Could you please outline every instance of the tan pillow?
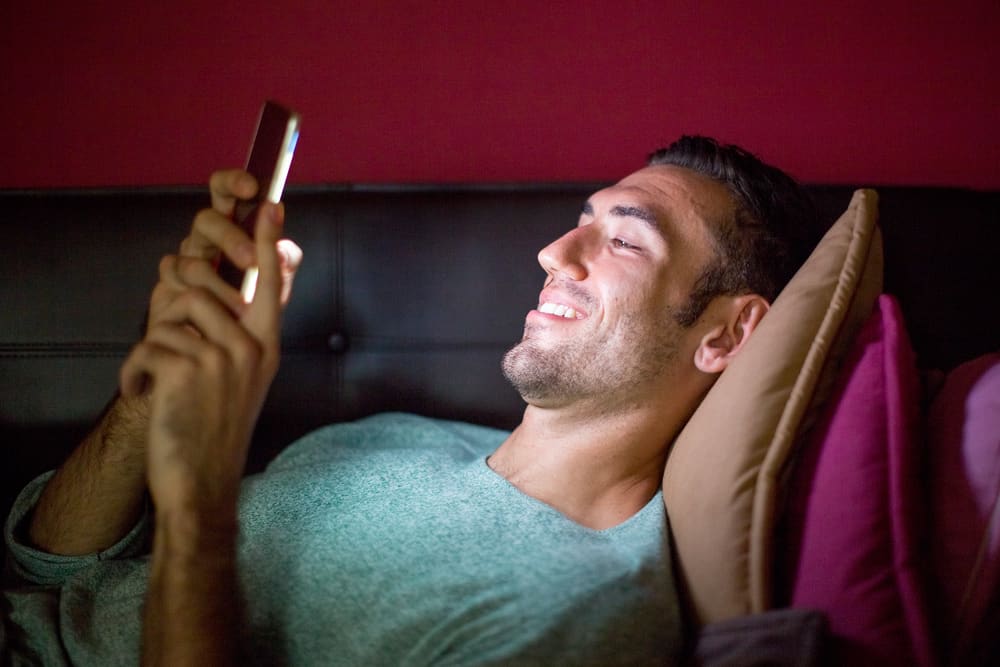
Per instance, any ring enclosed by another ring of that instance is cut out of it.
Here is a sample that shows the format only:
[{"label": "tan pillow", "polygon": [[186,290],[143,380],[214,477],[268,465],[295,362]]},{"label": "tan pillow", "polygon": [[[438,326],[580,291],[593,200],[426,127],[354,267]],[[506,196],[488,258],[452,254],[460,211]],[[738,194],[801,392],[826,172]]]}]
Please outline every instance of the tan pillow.
[{"label": "tan pillow", "polygon": [[877,192],[870,190],[856,190],[848,209],[823,238],[813,253],[777,298],[744,349],[722,375],[674,442],[665,470],[663,490],[677,555],[680,582],[699,624],[767,610],[770,606],[773,527],[778,478],[797,438],[813,421],[818,407],[829,394],[839,365],[882,290],[882,243],[877,221]]}]

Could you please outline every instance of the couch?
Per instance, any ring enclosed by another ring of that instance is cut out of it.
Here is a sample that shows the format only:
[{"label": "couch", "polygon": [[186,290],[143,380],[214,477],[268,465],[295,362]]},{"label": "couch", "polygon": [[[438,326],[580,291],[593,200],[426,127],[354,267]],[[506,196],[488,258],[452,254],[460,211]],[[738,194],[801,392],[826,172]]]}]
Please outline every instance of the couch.
[{"label": "couch", "polygon": [[[708,641],[693,648],[695,660],[752,664],[768,651],[759,629],[799,620],[782,612],[810,608],[822,627],[804,654],[823,654],[836,664],[973,664],[996,654],[1000,599],[997,491],[1000,483],[998,352],[1000,348],[1000,274],[993,255],[1000,246],[1000,192],[928,187],[881,187],[856,193],[851,185],[809,185],[824,218],[849,219],[841,250],[861,257],[856,266],[835,258],[829,295],[807,286],[799,299],[821,304],[815,331],[800,332],[806,347],[791,376],[801,386],[802,367],[814,367],[807,386],[780,398],[762,450],[734,477],[733,486],[751,492],[742,510],[701,504],[690,481],[711,473],[703,459],[697,413],[668,465],[668,511],[678,534],[678,565],[690,622]],[[292,440],[321,425],[392,409],[511,428],[519,421],[523,404],[499,373],[500,356],[520,336],[524,313],[535,304],[543,275],[535,260],[536,251],[575,223],[581,204],[600,183],[481,185],[323,185],[289,188],[287,231],[307,254],[285,317],[282,365],[255,432],[248,470],[258,470]],[[5,512],[22,484],[65,458],[115,391],[118,367],[140,333],[159,258],[172,251],[207,198],[202,187],[0,191],[4,242],[0,247],[0,503]],[[875,555],[850,568],[837,552],[858,542],[853,532],[876,538]],[[870,456],[879,482],[823,462]],[[805,319],[791,306],[770,337],[780,342]],[[703,572],[684,549],[704,538],[694,549],[715,549]],[[730,458],[727,441],[708,432],[720,457]],[[967,443],[967,421],[975,420],[979,440]],[[873,602],[866,592],[882,587],[883,600]],[[830,299],[843,310],[831,323]],[[752,401],[744,406],[754,419],[760,411]],[[762,377],[748,362],[746,377]],[[721,546],[704,526],[716,526]]]}]

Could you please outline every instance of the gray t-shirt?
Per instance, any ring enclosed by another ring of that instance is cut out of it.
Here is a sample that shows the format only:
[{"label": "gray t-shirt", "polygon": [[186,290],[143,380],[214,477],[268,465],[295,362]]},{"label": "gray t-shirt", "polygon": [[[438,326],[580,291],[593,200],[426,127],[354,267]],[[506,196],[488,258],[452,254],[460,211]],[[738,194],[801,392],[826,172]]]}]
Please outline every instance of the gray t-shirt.
[{"label": "gray t-shirt", "polygon": [[[574,523],[549,506],[522,493],[486,466],[486,458],[508,434],[492,429],[401,414],[388,414],[320,429],[287,448],[263,473],[244,481],[240,510],[239,569],[244,600],[244,632],[248,660],[260,664],[380,665],[469,664],[671,664],[681,650],[681,625],[670,560],[669,535],[660,494],[620,526],[598,531]],[[107,552],[75,558],[53,556],[31,549],[17,536],[45,481],[42,477],[22,492],[7,523],[6,536],[14,570],[25,584],[4,592],[10,616],[3,640],[11,652],[33,655],[48,664],[137,664],[148,557],[139,554],[148,528],[145,522]]]}]

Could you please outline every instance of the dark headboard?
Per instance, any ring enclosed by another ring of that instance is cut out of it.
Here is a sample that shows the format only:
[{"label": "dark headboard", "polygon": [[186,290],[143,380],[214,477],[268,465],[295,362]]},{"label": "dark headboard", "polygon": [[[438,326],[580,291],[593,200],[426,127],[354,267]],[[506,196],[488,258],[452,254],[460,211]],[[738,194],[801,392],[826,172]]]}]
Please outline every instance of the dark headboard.
[{"label": "dark headboard", "polygon": [[[525,312],[535,304],[543,275],[534,258],[540,248],[574,224],[583,201],[600,184],[546,184],[505,186],[295,187],[287,194],[288,232],[307,253],[286,317],[283,364],[260,421],[250,465],[254,470],[292,439],[322,424],[387,410],[402,410],[511,428],[519,419],[522,403],[499,374],[501,354],[519,337]],[[59,462],[87,429],[115,389],[118,367],[139,332],[160,256],[173,251],[207,198],[202,188],[164,189],[0,192],[0,305],[0,464],[4,505],[26,479]],[[885,246],[887,291],[899,297],[922,368],[949,368],[968,358],[1000,348],[1000,273],[995,256],[1000,245],[1000,193],[938,188],[878,188]],[[847,206],[853,187],[811,187],[823,214],[832,221]]]}]

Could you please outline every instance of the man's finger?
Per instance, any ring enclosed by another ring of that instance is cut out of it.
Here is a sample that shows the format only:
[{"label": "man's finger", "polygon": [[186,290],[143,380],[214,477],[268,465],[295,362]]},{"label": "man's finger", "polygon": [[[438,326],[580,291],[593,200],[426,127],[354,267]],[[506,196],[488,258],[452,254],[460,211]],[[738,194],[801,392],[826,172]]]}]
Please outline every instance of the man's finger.
[{"label": "man's finger", "polygon": [[157,372],[173,355],[168,351],[156,345],[143,341],[133,348],[120,370],[119,377],[119,383],[121,394],[128,398],[141,396],[147,394],[152,386],[153,380]]},{"label": "man's finger", "polygon": [[255,236],[259,274],[257,280],[257,287],[253,301],[254,319],[257,325],[264,328],[260,331],[269,330],[276,331],[280,323],[283,276],[282,275],[282,261],[278,248],[278,243],[281,237],[284,219],[284,206],[280,204],[266,204],[261,207],[256,223]]},{"label": "man's finger", "polygon": [[[205,289],[211,293],[235,315],[241,315],[247,308],[240,291],[221,279],[215,267],[203,260],[173,255],[162,258],[160,265],[160,282],[168,288],[175,295],[193,287]],[[170,301],[177,297],[171,296]]]},{"label": "man's finger", "polygon": [[249,199],[256,194],[258,186],[255,178],[245,171],[236,169],[213,172],[209,182],[212,204],[212,208],[220,212],[224,216],[231,217],[235,208],[236,201],[240,199]]},{"label": "man's finger", "polygon": [[278,248],[281,265],[282,284],[281,301],[282,306],[286,306],[290,299],[294,278],[303,258],[303,252],[300,247],[289,239],[281,239],[278,243]]},{"label": "man's finger", "polygon": [[186,257],[211,260],[216,258],[221,250],[237,267],[244,269],[256,264],[256,249],[254,243],[240,227],[214,209],[204,209],[196,215],[190,234],[181,243],[180,254]]},{"label": "man's finger", "polygon": [[[158,318],[158,325],[165,327],[173,326],[192,327],[199,334],[198,338],[203,338],[215,345],[230,350],[230,356],[242,358],[246,356],[246,352],[241,350],[245,347],[255,347],[256,343],[236,319],[225,304],[217,299],[211,292],[203,288],[189,289],[180,295],[165,308]],[[152,327],[146,338],[156,339],[157,329]]]}]

